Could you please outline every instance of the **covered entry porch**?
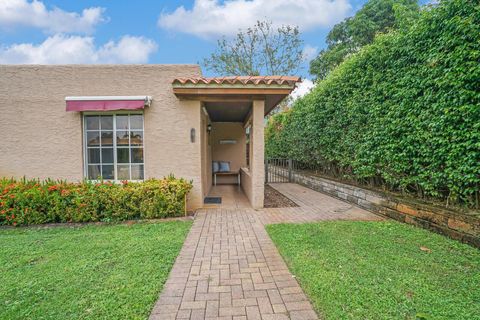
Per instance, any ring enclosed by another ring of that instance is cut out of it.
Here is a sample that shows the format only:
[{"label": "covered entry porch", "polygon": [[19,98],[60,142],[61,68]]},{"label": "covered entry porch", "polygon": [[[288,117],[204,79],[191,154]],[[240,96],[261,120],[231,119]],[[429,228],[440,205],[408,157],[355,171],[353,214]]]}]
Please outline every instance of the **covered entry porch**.
[{"label": "covered entry porch", "polygon": [[[201,148],[202,193],[205,198],[219,198],[223,202],[245,205],[245,201],[239,199],[244,195],[244,199],[248,199],[248,204],[254,208],[263,208],[265,172],[264,165],[264,118],[269,113],[292,91],[300,80],[298,77],[265,76],[252,76],[250,77],[192,78],[175,79],[173,83],[173,91],[179,99],[200,101],[201,110],[200,140]],[[235,197],[233,202],[227,199]],[[223,203],[212,204],[221,206]],[[205,206],[213,205],[208,202]]]}]

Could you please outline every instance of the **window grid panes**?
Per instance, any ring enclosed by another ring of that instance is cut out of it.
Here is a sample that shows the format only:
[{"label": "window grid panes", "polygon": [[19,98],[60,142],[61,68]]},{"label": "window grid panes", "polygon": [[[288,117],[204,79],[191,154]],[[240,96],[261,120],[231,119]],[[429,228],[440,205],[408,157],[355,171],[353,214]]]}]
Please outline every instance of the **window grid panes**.
[{"label": "window grid panes", "polygon": [[84,132],[86,150],[85,154],[86,170],[86,177],[91,180],[144,180],[144,175],[143,114],[123,114],[93,115],[84,115]]}]

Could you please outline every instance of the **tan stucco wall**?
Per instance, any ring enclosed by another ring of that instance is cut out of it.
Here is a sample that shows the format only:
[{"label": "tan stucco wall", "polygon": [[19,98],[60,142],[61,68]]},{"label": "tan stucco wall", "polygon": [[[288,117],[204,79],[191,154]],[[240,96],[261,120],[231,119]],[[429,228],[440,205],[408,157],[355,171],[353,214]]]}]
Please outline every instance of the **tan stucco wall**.
[{"label": "tan stucco wall", "polygon": [[[243,123],[229,122],[213,122],[212,125],[211,139],[212,149],[212,161],[225,161],[230,162],[230,171],[239,171],[241,168],[246,166],[246,137]],[[223,184],[227,183],[232,184],[237,184],[237,177],[233,176],[219,176],[217,179],[217,184]],[[220,140],[224,140],[229,139],[237,140],[235,144],[220,144]]]},{"label": "tan stucco wall", "polygon": [[250,168],[242,168],[240,172],[241,174],[241,187],[243,191],[251,203],[252,195],[252,184],[251,173],[249,169]]},{"label": "tan stucco wall", "polygon": [[[201,72],[197,65],[71,65],[67,66],[0,66],[0,132],[2,139],[0,146],[0,176],[17,177],[66,179],[74,181],[83,179],[82,131],[81,114],[76,112],[65,112],[65,96],[108,96],[149,95],[153,97],[153,104],[145,110],[145,177],[162,177],[171,173],[193,181],[194,187],[189,197],[188,206],[190,210],[202,206],[201,140],[199,134],[201,123],[201,110],[199,101],[181,101],[173,94],[171,82],[174,78],[200,76]],[[190,142],[190,128],[195,128],[197,136],[194,144]]]},{"label": "tan stucco wall", "polygon": [[250,165],[248,169],[242,170],[241,177],[242,187],[253,208],[263,208],[264,202],[264,182],[265,178],[264,163],[264,100],[256,100],[253,102],[252,113],[246,123],[251,123],[251,131],[250,136],[251,140],[250,147]]},{"label": "tan stucco wall", "polygon": [[202,177],[203,197],[207,196],[210,191],[212,184],[212,167],[211,162],[212,164],[211,149],[211,135],[207,131],[207,127],[210,122],[209,116],[202,111],[202,127],[201,131],[202,137],[202,152],[201,150],[202,156]]}]

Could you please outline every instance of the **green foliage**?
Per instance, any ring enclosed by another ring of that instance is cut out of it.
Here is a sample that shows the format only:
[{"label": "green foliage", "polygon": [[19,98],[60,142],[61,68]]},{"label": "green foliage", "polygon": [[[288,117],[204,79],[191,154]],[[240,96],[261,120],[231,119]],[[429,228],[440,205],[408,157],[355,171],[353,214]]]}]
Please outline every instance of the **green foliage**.
[{"label": "green foliage", "polygon": [[323,319],[450,319],[463,320],[478,319],[480,307],[480,250],[423,229],[396,222],[368,222],[338,221],[306,224],[279,224],[267,226],[267,230],[289,267]]},{"label": "green foliage", "polygon": [[63,222],[121,221],[126,220],[172,217],[184,214],[185,197],[192,187],[190,182],[170,176],[160,180],[152,179],[137,183],[127,182],[120,184],[113,184],[109,182],[96,183],[88,182],[76,183],[48,180],[41,182],[37,180],[22,180],[4,179],[0,180],[0,225],[24,225]]},{"label": "green foliage", "polygon": [[310,64],[310,73],[318,79],[323,79],[349,55],[356,52],[365,45],[372,43],[376,34],[386,32],[392,29],[396,29],[404,27],[413,21],[418,16],[419,8],[416,0],[370,0],[352,17],[346,19],[340,23],[334,26],[327,36],[327,49],[321,51],[317,57]]},{"label": "green foliage", "polygon": [[90,225],[79,227],[36,227],[5,229],[0,232],[0,302],[0,319],[147,319],[159,295],[190,228],[192,222],[182,221],[105,225]]},{"label": "green foliage", "polygon": [[445,200],[449,203],[460,203],[470,206],[479,207],[480,171],[480,6],[478,1],[468,0],[445,0],[435,7],[422,11],[421,16],[408,30],[402,30],[377,37],[374,42],[344,62],[324,80],[318,83],[311,93],[296,101],[291,111],[271,117],[266,130],[266,157],[288,157],[323,168],[324,172],[345,179],[380,184],[392,191],[412,192],[421,197]]},{"label": "green foliage", "polygon": [[240,30],[235,39],[230,41],[224,38],[218,41],[216,52],[212,53],[209,58],[204,59],[203,66],[207,69],[218,75],[227,76],[235,76],[242,75],[246,76],[269,75],[293,74],[298,70],[303,59],[302,48],[303,42],[300,38],[300,33],[298,27],[289,26],[273,27],[271,22],[257,21],[256,25],[244,31]]}]

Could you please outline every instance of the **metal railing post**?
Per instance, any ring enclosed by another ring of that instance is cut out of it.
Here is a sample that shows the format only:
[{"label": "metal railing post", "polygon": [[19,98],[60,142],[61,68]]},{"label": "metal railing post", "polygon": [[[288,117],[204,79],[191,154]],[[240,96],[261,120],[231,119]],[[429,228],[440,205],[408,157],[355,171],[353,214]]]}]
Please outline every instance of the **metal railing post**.
[{"label": "metal railing post", "polygon": [[292,159],[288,159],[288,179],[291,184],[292,181]]},{"label": "metal railing post", "polygon": [[268,159],[265,159],[265,183],[268,184]]}]

